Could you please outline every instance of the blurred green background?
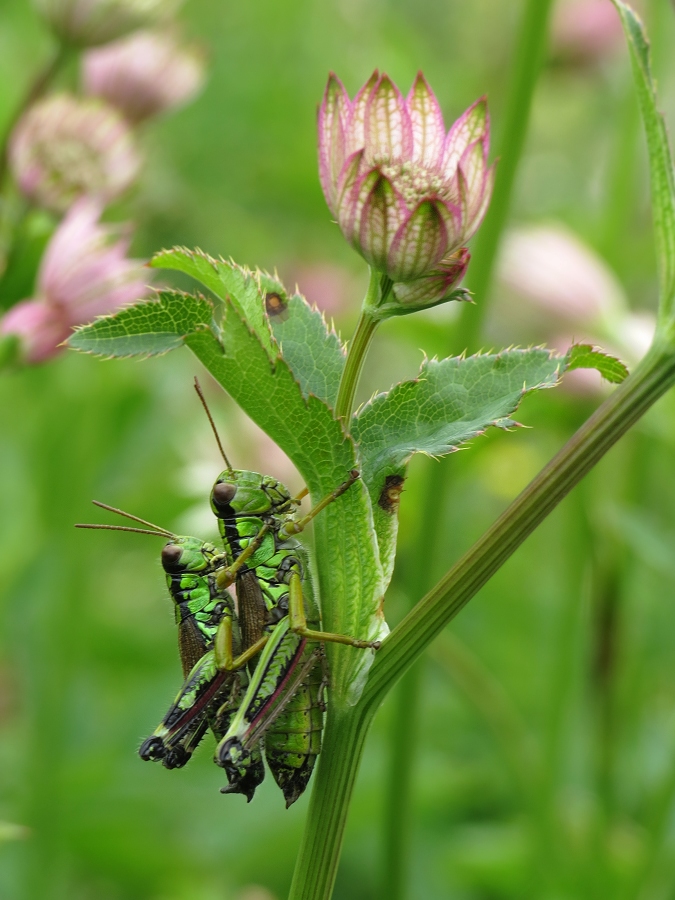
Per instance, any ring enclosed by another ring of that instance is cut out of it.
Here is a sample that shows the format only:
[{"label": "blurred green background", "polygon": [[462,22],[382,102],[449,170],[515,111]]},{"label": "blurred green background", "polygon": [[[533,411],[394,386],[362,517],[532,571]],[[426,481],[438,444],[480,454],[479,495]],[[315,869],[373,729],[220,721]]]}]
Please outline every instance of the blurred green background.
[{"label": "blurred green background", "polygon": [[[184,771],[141,763],[135,750],[159,721],[180,680],[175,631],[154,537],[74,531],[73,522],[102,521],[88,501],[99,498],[175,530],[213,536],[207,492],[220,467],[210,432],[191,388],[198,363],[183,352],[147,362],[102,362],[68,353],[42,367],[2,376],[0,395],[0,898],[29,900],[274,900],[287,892],[308,798],[287,811],[269,776],[252,803],[218,794],[224,775],[212,764],[209,740]],[[403,871],[398,896],[431,900],[562,900],[566,898],[675,898],[675,406],[672,396],[661,402],[558,509],[440,638],[404,693],[389,698],[370,737],[349,821],[335,898],[355,900],[392,896],[383,872],[396,861]],[[197,102],[147,127],[142,136],[148,160],[140,185],[114,214],[138,223],[134,254],[148,256],[163,245],[183,244],[273,269],[325,308],[348,338],[367,278],[363,262],[347,247],[325,206],[316,171],[315,113],[330,68],[353,93],[377,66],[406,87],[423,68],[449,120],[486,92],[498,138],[523,3],[504,0],[256,0],[250,4],[189,0],[180,15],[187,35],[202,41],[209,53],[209,82]],[[644,147],[623,44],[594,61],[552,39],[540,78],[509,224],[566,223],[612,267],[636,310],[655,309],[656,285]],[[399,565],[386,603],[391,624],[478,536],[596,406],[601,392],[560,389],[526,400],[519,419],[532,428],[489,435],[441,462],[415,459],[402,501]],[[422,353],[456,354],[452,312],[387,322],[376,338],[361,396],[415,373]],[[0,122],[8,120],[31,75],[50,51],[50,40],[26,0],[3,0],[0,12]],[[278,451],[209,382],[208,391],[234,464],[298,480]],[[642,7],[652,36],[662,107],[675,122],[675,17],[669,0],[653,0]],[[514,325],[498,279],[482,345],[541,342],[557,336],[522,313]],[[395,760],[396,746],[412,764],[412,802],[405,804],[405,766]],[[404,850],[392,860],[392,833],[400,824]]]}]

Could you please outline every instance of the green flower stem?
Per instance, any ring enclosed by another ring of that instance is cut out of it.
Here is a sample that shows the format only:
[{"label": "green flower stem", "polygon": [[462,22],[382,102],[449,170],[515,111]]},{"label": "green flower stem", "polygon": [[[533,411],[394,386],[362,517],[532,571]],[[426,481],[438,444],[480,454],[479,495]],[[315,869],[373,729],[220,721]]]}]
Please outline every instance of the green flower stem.
[{"label": "green flower stem", "polygon": [[548,22],[553,0],[526,0],[521,26],[513,55],[513,74],[503,121],[503,131],[498,146],[499,159],[491,203],[472,250],[472,262],[469,272],[468,285],[477,298],[477,305],[464,304],[459,322],[457,346],[461,349],[476,350],[487,309],[489,291],[500,238],[508,216],[514,186],[527,135],[533,97],[545,55]]},{"label": "green flower stem", "polygon": [[324,742],[289,900],[328,900],[332,892],[350,800],[368,728],[384,697],[420,656],[431,642],[584,476],[643,414],[675,383],[675,347],[658,340],[636,370],[599,408],[473,547],[416,606],[383,643],[375,658],[364,692],[357,706],[350,709],[333,709],[329,714]]},{"label": "green flower stem", "polygon": [[6,127],[4,137],[0,146],[0,187],[2,187],[7,173],[9,140],[14,127],[25,111],[37,100],[43,95],[70,55],[71,49],[67,44],[60,43],[44,67],[38,72],[18,106]]},{"label": "green flower stem", "polygon": [[340,383],[336,405],[336,417],[341,419],[346,423],[350,422],[358,382],[368,349],[379,321],[374,312],[379,300],[381,275],[371,268],[369,285],[355,332],[349,346],[347,358]]}]

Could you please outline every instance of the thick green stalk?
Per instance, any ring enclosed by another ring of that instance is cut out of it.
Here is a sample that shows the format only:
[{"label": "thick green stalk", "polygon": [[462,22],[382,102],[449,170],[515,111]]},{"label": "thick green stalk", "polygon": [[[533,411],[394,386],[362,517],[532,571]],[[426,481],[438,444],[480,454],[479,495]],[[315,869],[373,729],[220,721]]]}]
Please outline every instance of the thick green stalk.
[{"label": "thick green stalk", "polygon": [[675,349],[658,341],[635,370],[596,411],[531,483],[510,505],[497,521],[391,633],[376,656],[362,700],[364,704],[378,706],[386,694],[435,637],[482,587],[569,492],[641,416],[675,383]]},{"label": "thick green stalk", "polygon": [[503,131],[498,146],[499,159],[491,204],[472,248],[472,262],[467,283],[477,298],[476,306],[464,305],[459,322],[457,346],[461,349],[476,350],[487,309],[488,297],[499,241],[507,219],[516,177],[527,135],[533,97],[545,55],[548,19],[553,0],[526,0],[521,26],[513,56],[513,74],[503,121]]},{"label": "thick green stalk", "polygon": [[570,491],[640,417],[675,383],[675,348],[658,340],[637,369],[599,408],[474,546],[440,581],[393,631],[377,654],[361,700],[353,710],[333,711],[306,822],[305,830],[289,900],[327,900],[331,896],[351,794],[368,727],[385,696],[442,630]]},{"label": "thick green stalk", "polygon": [[371,268],[369,287],[362,308],[359,320],[348,350],[347,358],[340,383],[336,405],[336,416],[346,422],[350,422],[356,389],[366,355],[378,324],[379,320],[373,313],[379,297],[381,275]]},{"label": "thick green stalk", "polygon": [[331,896],[337,870],[349,806],[367,734],[374,712],[365,709],[360,703],[357,707],[329,709],[323,741],[306,821],[302,844],[298,856],[289,896],[293,900],[316,900]]}]

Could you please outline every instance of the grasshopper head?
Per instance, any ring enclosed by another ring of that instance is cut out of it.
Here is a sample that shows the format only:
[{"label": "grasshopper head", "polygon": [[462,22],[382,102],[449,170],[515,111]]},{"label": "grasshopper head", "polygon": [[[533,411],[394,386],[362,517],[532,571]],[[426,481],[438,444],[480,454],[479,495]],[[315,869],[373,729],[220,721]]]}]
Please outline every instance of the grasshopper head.
[{"label": "grasshopper head", "polygon": [[240,517],[274,515],[287,510],[291,504],[291,496],[287,488],[271,476],[240,470],[225,470],[218,478],[211,493],[211,506],[216,516],[221,519]]},{"label": "grasshopper head", "polygon": [[162,566],[167,574],[174,575],[185,573],[199,573],[208,568],[217,551],[214,545],[194,537],[186,536],[177,536],[168,542],[162,550],[161,557]]}]

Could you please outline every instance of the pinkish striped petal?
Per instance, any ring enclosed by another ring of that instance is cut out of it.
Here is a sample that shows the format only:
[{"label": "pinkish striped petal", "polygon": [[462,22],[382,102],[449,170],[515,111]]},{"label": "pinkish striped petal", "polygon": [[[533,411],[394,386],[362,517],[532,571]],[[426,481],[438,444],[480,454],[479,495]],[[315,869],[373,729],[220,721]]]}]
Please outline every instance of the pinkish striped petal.
[{"label": "pinkish striped petal", "polygon": [[358,230],[358,218],[364,202],[379,174],[377,170],[365,167],[364,162],[365,151],[361,149],[350,156],[345,163],[339,178],[337,197],[337,220],[344,235],[349,242],[353,242],[354,235]]},{"label": "pinkish striped petal", "polygon": [[387,262],[389,248],[403,220],[408,214],[405,205],[386,176],[379,174],[364,202],[360,215],[360,223],[358,237],[358,248],[366,260],[374,267],[389,274]]},{"label": "pinkish striped petal", "polygon": [[457,203],[455,204],[446,200],[436,199],[438,211],[444,222],[447,234],[447,246],[446,253],[450,253],[464,241],[463,230],[463,217],[461,199],[458,187],[457,196]]},{"label": "pinkish striped petal", "polygon": [[321,183],[325,198],[331,212],[336,216],[337,188],[338,179],[345,159],[345,133],[350,104],[348,96],[341,81],[331,72],[318,115],[319,170]]},{"label": "pinkish striped petal", "polygon": [[453,125],[448,133],[445,143],[442,161],[442,168],[446,178],[451,179],[456,171],[459,161],[470,144],[485,137],[485,145],[486,151],[489,144],[489,117],[487,107],[487,101],[484,96],[469,107]]},{"label": "pinkish striped petal", "polygon": [[440,161],[445,139],[445,129],[441,109],[435,96],[421,72],[418,73],[406,101],[411,123],[413,144],[412,155],[413,159],[430,167],[436,166]]},{"label": "pinkish striped petal", "polygon": [[465,223],[464,228],[463,240],[466,240],[473,235],[481,223],[487,211],[491,199],[494,182],[495,172],[495,163],[487,171],[484,181],[482,199],[473,216]]},{"label": "pinkish striped petal", "polygon": [[417,277],[427,272],[442,259],[447,250],[448,238],[444,217],[435,201],[422,201],[398,230],[392,243],[388,258],[387,272],[394,281],[406,281]]},{"label": "pinkish striped petal", "polygon": [[412,129],[409,114],[403,97],[398,89],[386,75],[382,75],[369,97],[365,114],[365,122],[366,156],[369,161],[378,162],[409,159],[412,151]]},{"label": "pinkish striped petal", "polygon": [[376,69],[369,79],[357,94],[351,104],[347,126],[345,154],[347,156],[365,147],[365,119],[368,102],[371,94],[379,80],[379,73]]},{"label": "pinkish striped petal", "polygon": [[469,224],[475,220],[482,206],[487,172],[486,165],[485,153],[482,141],[477,141],[465,150],[458,167],[458,177],[462,199],[462,210],[463,226],[465,233]]}]

